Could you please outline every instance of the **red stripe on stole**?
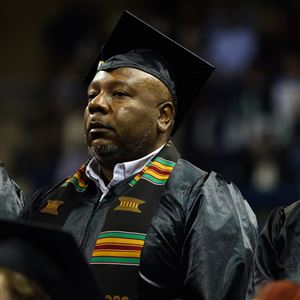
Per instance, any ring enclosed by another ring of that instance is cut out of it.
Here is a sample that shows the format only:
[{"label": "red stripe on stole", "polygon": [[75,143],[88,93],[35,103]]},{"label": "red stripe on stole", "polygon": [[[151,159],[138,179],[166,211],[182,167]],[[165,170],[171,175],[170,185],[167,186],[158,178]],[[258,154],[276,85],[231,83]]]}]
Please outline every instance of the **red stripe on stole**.
[{"label": "red stripe on stole", "polygon": [[153,165],[149,167],[149,169],[159,174],[164,175],[168,175],[172,172],[170,171],[166,171],[161,169],[156,166]]},{"label": "red stripe on stole", "polygon": [[129,250],[141,251],[143,247],[141,246],[118,245],[97,245],[99,246],[95,246],[94,250],[126,250],[131,251]]}]

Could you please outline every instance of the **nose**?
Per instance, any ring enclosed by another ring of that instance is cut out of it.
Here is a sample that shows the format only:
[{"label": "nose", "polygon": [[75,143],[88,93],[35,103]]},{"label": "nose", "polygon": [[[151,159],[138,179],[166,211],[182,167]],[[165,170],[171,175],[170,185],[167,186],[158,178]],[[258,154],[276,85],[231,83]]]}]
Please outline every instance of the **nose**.
[{"label": "nose", "polygon": [[97,112],[102,112],[100,113],[106,114],[110,111],[110,107],[109,100],[106,96],[101,93],[97,95],[94,98],[89,101],[88,105],[88,109],[90,114],[93,114]]}]

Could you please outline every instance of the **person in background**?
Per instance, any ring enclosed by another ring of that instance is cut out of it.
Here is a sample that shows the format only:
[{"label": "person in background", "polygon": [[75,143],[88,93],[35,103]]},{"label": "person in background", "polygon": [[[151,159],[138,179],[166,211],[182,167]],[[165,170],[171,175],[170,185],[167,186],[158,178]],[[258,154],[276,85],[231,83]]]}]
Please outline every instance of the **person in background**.
[{"label": "person in background", "polygon": [[[256,218],[247,202],[234,184],[225,180],[217,173],[203,171],[182,158],[171,140],[198,95],[201,88],[214,69],[210,64],[161,33],[125,10],[86,77],[88,98],[84,116],[85,139],[91,157],[75,174],[53,186],[38,191],[27,203],[20,217],[23,220],[52,224],[71,232],[89,260],[106,299],[174,299],[237,300],[246,299],[253,289],[253,258],[257,232]],[[61,245],[56,242],[57,250],[61,251]]]},{"label": "person in background", "polygon": [[0,218],[9,218],[16,219],[24,206],[25,197],[22,191],[18,185],[12,180],[10,178],[4,166],[3,162],[0,161]]},{"label": "person in background", "polygon": [[5,268],[0,268],[0,299],[5,300],[52,300],[37,283],[19,272],[15,272]]},{"label": "person in background", "polygon": [[88,264],[79,249],[73,237],[68,233],[55,229],[50,226],[41,226],[21,223],[6,219],[0,219],[0,300],[64,300],[68,299],[81,300],[85,299],[94,300],[100,300],[104,299],[97,283]]},{"label": "person in background", "polygon": [[261,286],[258,290],[256,296],[253,300],[300,300],[300,285],[295,282],[288,280],[274,280],[276,281],[271,281]]},{"label": "person in background", "polygon": [[271,213],[266,223],[259,236],[255,258],[255,284],[256,288],[267,282],[275,280],[292,280],[296,282],[300,282],[300,263],[299,259],[300,251],[299,243],[300,231],[300,222],[299,218],[300,212],[300,200],[299,200],[287,206],[275,208]]}]

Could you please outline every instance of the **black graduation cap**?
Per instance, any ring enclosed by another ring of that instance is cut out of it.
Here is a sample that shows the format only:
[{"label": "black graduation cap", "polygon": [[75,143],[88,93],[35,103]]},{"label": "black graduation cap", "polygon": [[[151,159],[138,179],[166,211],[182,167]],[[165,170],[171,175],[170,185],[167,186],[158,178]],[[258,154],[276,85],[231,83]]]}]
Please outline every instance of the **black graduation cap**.
[{"label": "black graduation cap", "polygon": [[105,61],[116,55],[123,54],[135,49],[149,49],[159,54],[166,61],[171,73],[171,76],[175,83],[177,102],[177,111],[175,121],[175,125],[172,134],[174,134],[186,114],[194,101],[197,97],[202,87],[214,69],[214,67],[198,56],[163,34],[132,14],[125,10],[114,28],[110,36],[103,46],[95,62],[92,66],[85,79],[86,82],[91,82],[96,73],[100,61]]},{"label": "black graduation cap", "polygon": [[80,300],[86,299],[93,300],[99,300],[104,299],[88,264],[80,251],[78,246],[72,236],[68,233],[44,226],[40,226],[24,223],[17,223],[10,220],[0,220],[0,267],[8,269],[12,271],[20,273],[39,284],[46,293],[54,300],[67,300],[65,299]]}]

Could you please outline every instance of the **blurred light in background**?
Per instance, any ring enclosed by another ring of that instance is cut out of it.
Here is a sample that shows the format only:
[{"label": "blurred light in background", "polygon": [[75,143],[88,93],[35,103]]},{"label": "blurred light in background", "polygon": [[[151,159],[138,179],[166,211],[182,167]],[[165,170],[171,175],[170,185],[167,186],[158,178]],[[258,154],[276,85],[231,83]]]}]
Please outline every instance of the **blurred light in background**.
[{"label": "blurred light in background", "polygon": [[38,1],[29,0],[20,2],[2,1],[0,9],[1,58],[0,79],[0,160],[4,161],[10,174],[28,194],[41,187],[49,185],[76,170],[80,164],[88,158],[83,140],[82,113],[86,103],[86,88],[82,80],[101,45],[123,9],[129,9],[159,29],[193,50],[216,66],[216,71],[201,94],[200,99],[176,136],[176,143],[185,157],[203,169],[217,171],[237,184],[257,214],[260,225],[273,207],[290,203],[300,198],[300,53],[299,49],[300,1],[248,1],[241,3],[237,1],[193,1],[189,0],[163,1],[91,1],[52,0]]}]

